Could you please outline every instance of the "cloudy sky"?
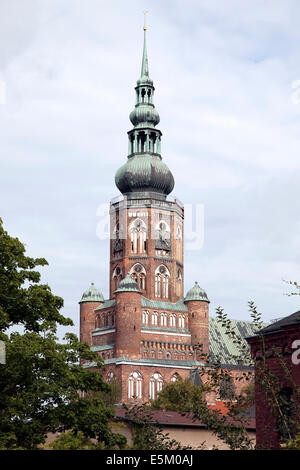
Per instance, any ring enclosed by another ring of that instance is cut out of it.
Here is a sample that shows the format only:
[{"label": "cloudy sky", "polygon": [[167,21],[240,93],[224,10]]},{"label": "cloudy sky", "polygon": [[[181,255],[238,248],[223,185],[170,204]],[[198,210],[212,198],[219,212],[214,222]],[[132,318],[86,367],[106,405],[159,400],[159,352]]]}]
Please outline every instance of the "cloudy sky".
[{"label": "cloudy sky", "polygon": [[185,290],[189,289],[196,279],[209,295],[212,316],[217,306],[222,306],[232,319],[249,319],[247,301],[254,300],[266,321],[293,313],[299,308],[299,298],[284,295],[290,291],[283,279],[300,281],[300,74],[300,0],[123,0],[0,0],[0,182],[1,188],[0,215],[8,232],[24,241],[29,256],[46,257],[50,266],[43,269],[43,281],[48,282],[54,293],[65,299],[64,314],[74,319],[76,334],[79,326],[79,301],[83,291],[93,282],[108,296],[108,240],[99,240],[95,231],[99,222],[98,208],[119,193],[114,183],[115,172],[127,159],[127,132],[131,127],[128,116],[135,103],[134,86],[141,70],[143,10],[148,10],[148,50],[150,73],[156,87],[155,104],[161,118],[159,126],[163,133],[162,156],[174,174],[176,183],[173,194],[185,203],[204,206],[204,242],[201,250],[185,250]]}]

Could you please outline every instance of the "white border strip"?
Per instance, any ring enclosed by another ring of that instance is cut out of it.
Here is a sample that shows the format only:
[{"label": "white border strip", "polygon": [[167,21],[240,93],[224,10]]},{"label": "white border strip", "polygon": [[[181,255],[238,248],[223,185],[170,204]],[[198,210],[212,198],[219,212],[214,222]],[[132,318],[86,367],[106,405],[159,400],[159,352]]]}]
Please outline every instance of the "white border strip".
[{"label": "white border strip", "polygon": [[122,361],[116,363],[116,366],[121,365],[131,365],[143,367],[143,366],[150,367],[148,366],[155,367],[169,368],[178,369],[192,369],[193,365],[189,366],[171,365],[160,364],[150,363],[144,363],[136,362],[138,363]]},{"label": "white border strip", "polygon": [[154,330],[141,330],[141,333],[159,334],[164,335],[181,336],[186,337],[190,337],[191,335],[190,333],[186,334],[187,333],[182,333],[178,332],[178,333],[169,332],[165,332]]},{"label": "white border strip", "polygon": [[111,329],[103,331],[92,333],[92,336],[104,335],[110,333],[114,332],[116,331],[115,327],[114,329]]}]

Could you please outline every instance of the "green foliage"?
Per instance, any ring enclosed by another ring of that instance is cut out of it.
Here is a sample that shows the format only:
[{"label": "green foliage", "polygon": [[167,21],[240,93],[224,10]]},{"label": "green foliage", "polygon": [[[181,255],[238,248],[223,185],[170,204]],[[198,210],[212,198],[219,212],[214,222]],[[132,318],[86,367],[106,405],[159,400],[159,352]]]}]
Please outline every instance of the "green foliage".
[{"label": "green foliage", "polygon": [[191,449],[190,447],[181,445],[178,441],[169,438],[169,434],[163,432],[163,428],[158,422],[153,419],[153,415],[150,408],[144,404],[142,405],[135,405],[130,408],[125,405],[123,405],[126,410],[126,418],[128,418],[132,424],[133,450],[187,450]]},{"label": "green foliage", "polygon": [[112,445],[108,446],[103,443],[105,442],[100,442],[93,440],[89,437],[85,436],[83,432],[79,431],[75,433],[71,431],[68,431],[61,434],[53,441],[48,445],[49,448],[55,450],[110,450],[114,449],[117,450],[120,448],[116,445]]},{"label": "green foliage", "polygon": [[300,450],[300,425],[298,425],[298,430],[296,434],[295,438],[289,441],[284,445],[281,447],[286,450]]},{"label": "green foliage", "polygon": [[[0,366],[0,449],[37,449],[45,440],[47,433],[71,430],[75,436],[83,436],[87,439],[93,439],[107,447],[123,447],[127,444],[125,437],[111,432],[110,423],[115,411],[104,403],[103,398],[107,401],[111,388],[104,382],[102,374],[97,371],[87,370],[80,365],[80,361],[95,361],[98,367],[103,367],[103,363],[95,352],[91,351],[87,343],[81,345],[75,334],[67,333],[62,344],[55,335],[57,324],[66,325],[72,324],[71,320],[65,318],[58,312],[63,304],[62,299],[53,295],[48,285],[39,285],[40,275],[34,268],[48,264],[45,260],[25,257],[25,248],[19,240],[11,237],[4,230],[0,221],[0,339],[4,341],[6,346],[6,364]],[[15,324],[22,324],[25,328],[25,334],[14,332],[9,336],[4,333],[6,329]],[[87,393],[95,393],[90,398]]]},{"label": "green foliage", "polygon": [[158,395],[158,396],[152,403],[152,409],[156,410],[161,409],[180,412],[184,410],[187,412],[191,410],[193,406],[193,403],[198,401],[203,400],[203,396],[204,392],[211,390],[209,387],[204,385],[200,386],[195,385],[188,379],[183,380],[179,375],[177,381],[166,384]]}]

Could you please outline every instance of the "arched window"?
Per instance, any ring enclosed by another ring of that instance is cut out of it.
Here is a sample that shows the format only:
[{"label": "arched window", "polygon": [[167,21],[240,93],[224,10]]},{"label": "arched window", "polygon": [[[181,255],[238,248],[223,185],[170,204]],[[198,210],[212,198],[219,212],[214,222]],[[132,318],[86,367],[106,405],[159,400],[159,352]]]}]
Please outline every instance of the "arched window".
[{"label": "arched window", "polygon": [[147,311],[143,311],[142,316],[142,322],[144,325],[148,325],[149,321],[149,312]]},{"label": "arched window", "polygon": [[178,373],[174,373],[171,378],[171,382],[177,382],[175,381],[179,380],[180,376]]},{"label": "arched window", "polygon": [[142,398],[142,383],[143,379],[141,374],[137,371],[133,371],[130,375],[128,379],[128,397],[129,399],[136,398]]},{"label": "arched window", "polygon": [[115,376],[113,372],[111,370],[109,373],[108,371],[107,377],[107,381],[110,382],[115,379]]},{"label": "arched window", "polygon": [[170,228],[166,221],[162,220],[160,220],[156,226],[155,233],[155,244],[156,254],[159,255],[168,255],[171,249],[171,233]]},{"label": "arched window", "polygon": [[100,314],[97,314],[95,320],[95,328],[100,328],[101,326],[101,318]]},{"label": "arched window", "polygon": [[235,391],[235,389],[232,378],[229,376],[225,376],[222,380],[220,385],[219,396],[221,400],[226,400],[230,401],[234,399]]},{"label": "arched window", "polygon": [[112,249],[114,257],[117,253],[121,254],[119,253],[123,251],[123,244],[124,232],[122,224],[119,223],[121,222],[117,222],[114,228],[112,236]]},{"label": "arched window", "polygon": [[138,218],[131,222],[131,223],[129,227],[129,231],[131,247],[131,252],[134,253],[146,253],[147,249],[147,229],[146,225],[144,221]]},{"label": "arched window", "polygon": [[179,315],[178,320],[178,327],[182,329],[184,328],[185,323],[185,319],[183,315]]},{"label": "arched window", "polygon": [[156,372],[150,377],[149,388],[149,396],[152,400],[156,398],[157,394],[161,391],[163,384],[163,379],[160,373]]},{"label": "arched window", "polygon": [[155,297],[165,298],[169,298],[169,281],[170,275],[169,271],[166,266],[162,265],[161,265],[156,269],[155,274]]},{"label": "arched window", "polygon": [[167,324],[167,313],[161,313],[161,326],[165,326],[166,328]]},{"label": "arched window", "polygon": [[131,277],[137,282],[138,286],[141,290],[145,290],[146,288],[146,271],[144,267],[139,263],[137,263],[131,268],[130,273]]},{"label": "arched window", "polygon": [[176,316],[175,314],[171,314],[170,317],[170,327],[174,327],[175,329],[176,325]]},{"label": "arched window", "polygon": [[153,312],[152,315],[152,325],[157,326],[158,324],[158,314],[157,312]]},{"label": "arched window", "polygon": [[176,283],[176,295],[179,297],[183,296],[182,295],[182,273],[181,269],[179,269],[177,270]]},{"label": "arched window", "polygon": [[122,269],[117,265],[114,270],[113,272],[113,276],[112,276],[114,281],[115,287],[117,290],[119,283],[123,277]]},{"label": "arched window", "polygon": [[181,222],[178,221],[175,230],[175,251],[176,259],[181,260],[182,260],[183,249],[182,240],[182,226]]}]

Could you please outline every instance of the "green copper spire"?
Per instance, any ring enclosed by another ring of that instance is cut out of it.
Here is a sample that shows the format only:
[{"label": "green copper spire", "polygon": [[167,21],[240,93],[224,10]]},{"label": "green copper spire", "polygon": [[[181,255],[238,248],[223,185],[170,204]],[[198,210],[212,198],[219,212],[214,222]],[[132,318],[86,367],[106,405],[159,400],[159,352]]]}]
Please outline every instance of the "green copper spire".
[{"label": "green copper spire", "polygon": [[139,84],[151,81],[151,83],[153,83],[152,80],[149,80],[149,73],[148,58],[147,54],[146,37],[146,27],[144,27],[144,41],[143,54],[141,72],[141,76],[138,82],[138,84]]},{"label": "green copper spire", "polygon": [[172,174],[166,164],[162,162],[161,151],[161,131],[155,128],[160,120],[159,114],[155,108],[153,101],[154,91],[153,81],[149,78],[149,71],[146,41],[146,27],[144,24],[144,40],[141,73],[140,77],[135,88],[136,94],[136,101],[135,108],[130,114],[130,120],[133,124],[134,128],[128,132],[128,162],[118,170],[115,177],[115,183],[119,190],[128,197],[133,197],[138,193],[155,193],[165,199],[168,194],[173,190],[174,184],[174,179]]}]

